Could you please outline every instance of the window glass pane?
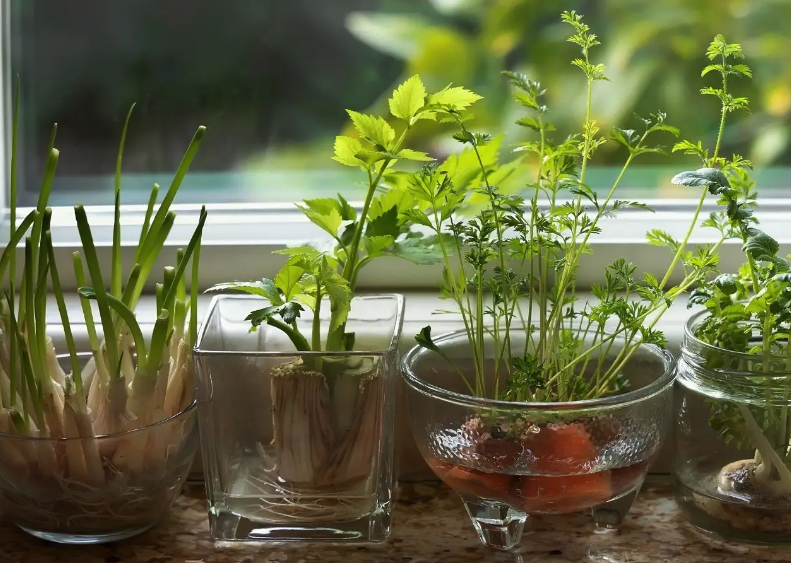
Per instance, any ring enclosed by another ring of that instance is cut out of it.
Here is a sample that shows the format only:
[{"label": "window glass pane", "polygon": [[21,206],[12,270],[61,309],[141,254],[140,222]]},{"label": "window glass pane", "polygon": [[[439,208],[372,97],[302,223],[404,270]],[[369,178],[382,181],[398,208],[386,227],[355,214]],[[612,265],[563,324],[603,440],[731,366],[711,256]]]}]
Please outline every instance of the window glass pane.
[{"label": "window glass pane", "polygon": [[[506,131],[504,147],[529,137],[529,132],[512,124],[522,114],[499,71],[515,69],[543,82],[559,138],[579,129],[584,105],[584,76],[568,62],[578,54],[559,21],[559,4],[540,0],[145,0],[28,0],[10,3],[11,69],[22,81],[21,180],[20,204],[31,204],[35,199],[51,124],[58,121],[59,168],[52,204],[110,204],[117,141],[129,105],[137,103],[125,154],[125,203],[144,203],[152,182],[167,182],[198,124],[206,125],[209,132],[180,199],[184,202],[275,202],[341,190],[349,194],[359,183],[358,173],[330,161],[333,137],[348,128],[344,108],[384,113],[387,96],[398,81],[418,72],[429,88],[439,89],[451,82],[469,87],[487,98],[476,107],[476,130]],[[580,9],[604,43],[592,53],[596,61],[605,62],[611,83],[597,83],[593,114],[604,132],[614,125],[630,127],[635,112],[645,115],[662,108],[688,138],[712,144],[718,128],[717,101],[697,94],[701,85],[717,85],[714,76],[700,78],[704,50],[714,34],[722,31],[730,42],[742,42],[756,78],[734,83],[734,93],[750,97],[752,112],[732,119],[725,132],[724,151],[752,158],[760,168],[757,178],[762,191],[788,187],[791,68],[786,39],[791,13],[791,0],[604,0],[597,2],[568,1],[563,7]],[[677,154],[673,164],[661,157],[643,158],[627,177],[625,185],[639,190],[644,197],[687,197],[687,193],[668,184],[671,174],[685,165]],[[625,156],[611,143],[600,149],[589,181],[596,187],[605,186]],[[457,147],[428,123],[415,131],[410,144],[439,156]]]}]

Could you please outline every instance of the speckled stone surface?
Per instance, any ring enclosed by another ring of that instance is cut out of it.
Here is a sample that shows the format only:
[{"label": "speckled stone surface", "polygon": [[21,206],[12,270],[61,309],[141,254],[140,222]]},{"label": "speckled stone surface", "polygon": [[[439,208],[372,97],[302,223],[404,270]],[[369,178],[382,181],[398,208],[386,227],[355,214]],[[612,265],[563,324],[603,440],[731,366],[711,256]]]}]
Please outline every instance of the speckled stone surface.
[{"label": "speckled stone surface", "polygon": [[589,519],[582,517],[534,521],[531,532],[524,536],[520,550],[514,553],[497,553],[481,547],[459,499],[444,486],[429,484],[401,484],[393,536],[383,545],[353,545],[343,546],[323,544],[296,545],[236,544],[221,546],[214,545],[209,537],[202,486],[188,485],[168,520],[149,532],[132,539],[110,545],[83,547],[57,546],[29,537],[6,522],[0,523],[0,563],[47,563],[54,562],[97,563],[235,563],[274,562],[305,563],[418,563],[539,562],[562,563],[574,562],[607,563],[740,563],[791,562],[791,547],[763,547],[727,544],[701,536],[684,523],[673,501],[668,485],[654,484],[645,487],[627,521],[619,532],[603,535],[592,534]]}]

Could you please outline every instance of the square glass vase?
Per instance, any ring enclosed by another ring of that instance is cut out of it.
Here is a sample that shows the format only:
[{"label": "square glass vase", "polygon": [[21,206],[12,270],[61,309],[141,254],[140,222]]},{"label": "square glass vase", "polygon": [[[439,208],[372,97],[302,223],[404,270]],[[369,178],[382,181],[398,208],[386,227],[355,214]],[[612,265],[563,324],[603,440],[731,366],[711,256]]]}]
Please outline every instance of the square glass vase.
[{"label": "square glass vase", "polygon": [[[211,534],[216,541],[289,541],[378,542],[390,536],[394,486],[394,443],[395,387],[399,363],[398,346],[403,320],[404,300],[402,295],[354,297],[345,330],[354,334],[354,351],[299,351],[279,328],[263,324],[254,331],[246,318],[251,311],[268,306],[268,301],[254,296],[221,295],[214,298],[205,317],[194,352],[199,423]],[[313,319],[306,314],[296,322],[301,333],[310,337]],[[320,316],[321,336],[327,338],[329,314]],[[321,309],[329,313],[329,303]]]}]

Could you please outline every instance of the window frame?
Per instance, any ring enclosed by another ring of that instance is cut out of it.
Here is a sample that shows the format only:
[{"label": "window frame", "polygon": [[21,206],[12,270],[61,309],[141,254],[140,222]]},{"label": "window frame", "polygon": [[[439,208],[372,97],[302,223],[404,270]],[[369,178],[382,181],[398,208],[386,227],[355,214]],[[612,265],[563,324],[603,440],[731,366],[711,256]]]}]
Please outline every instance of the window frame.
[{"label": "window frame", "polygon": [[[325,240],[318,229],[292,204],[206,204],[209,212],[202,245],[201,276],[202,289],[216,283],[235,280],[250,280],[273,276],[286,258],[273,251],[305,242]],[[655,209],[655,213],[639,210],[624,211],[618,218],[602,220],[602,233],[592,238],[593,253],[584,256],[580,263],[578,287],[583,290],[602,280],[604,266],[621,257],[638,265],[638,273],[649,272],[661,277],[672,258],[667,249],[648,245],[644,233],[652,228],[662,228],[677,238],[683,238],[691,221],[695,203],[691,200],[645,200]],[[383,290],[436,290],[441,279],[441,265],[419,266],[398,258],[379,258],[361,272],[359,287],[360,291]],[[81,247],[72,208],[56,206],[53,210],[52,229],[64,289],[74,289],[75,282],[70,262],[72,253]],[[765,201],[760,213],[762,228],[778,237],[784,254],[791,252],[791,232],[786,228],[791,216],[791,199]],[[162,265],[174,258],[176,249],[185,246],[197,222],[200,205],[173,205],[177,218],[161,257]],[[91,206],[86,209],[93,232],[100,260],[108,260],[112,241],[113,206]],[[122,208],[122,254],[127,267],[131,264],[146,206],[130,205]],[[721,266],[723,270],[735,270],[743,259],[739,241],[729,241],[721,248]],[[693,244],[709,242],[714,231],[697,226],[689,240]],[[0,228],[0,240],[8,241],[9,213],[5,207]],[[711,200],[700,214],[699,222],[718,206]],[[18,208],[18,215],[23,218],[31,208]],[[671,280],[680,278],[681,269],[677,268],[676,275]],[[358,212],[362,203],[355,202]],[[8,168],[3,162],[2,173]]]},{"label": "window frame", "polygon": [[[274,274],[286,258],[272,252],[291,245],[322,239],[320,231],[291,203],[206,203],[209,214],[204,233],[200,278],[202,289],[224,281],[257,279]],[[644,233],[652,228],[662,228],[681,240],[688,230],[697,197],[687,199],[648,199],[642,200],[655,210],[654,214],[639,210],[624,210],[617,219],[605,219],[601,224],[603,232],[591,239],[593,254],[582,257],[578,278],[578,288],[584,289],[601,280],[604,266],[621,257],[638,264],[638,272],[650,272],[661,277],[671,260],[668,250],[648,245]],[[10,76],[10,0],[0,0],[0,30],[3,54],[0,63],[0,78],[2,82],[0,112],[0,194],[0,241],[7,242],[9,230],[8,187],[13,83]],[[418,266],[397,258],[381,258],[362,271],[359,281],[359,291],[386,290],[436,290],[441,279],[441,265]],[[71,254],[81,247],[72,208],[54,206],[52,220],[53,238],[64,289],[74,289],[76,284],[71,266]],[[791,197],[765,199],[759,212],[762,228],[778,239],[784,254],[791,252],[791,231],[786,227],[791,219]],[[178,215],[161,257],[162,265],[175,258],[175,250],[186,244],[197,222],[200,205],[177,203],[172,208]],[[113,209],[112,205],[86,206],[100,259],[109,261],[109,251],[112,239]],[[123,260],[127,267],[131,264],[145,214],[145,205],[124,205],[121,212]],[[739,241],[730,241],[721,248],[723,270],[733,270],[742,262]],[[693,243],[707,243],[713,238],[698,226],[689,240]],[[700,220],[716,209],[715,196],[710,196],[700,216]],[[24,217],[31,208],[18,208],[18,217]],[[349,202],[360,211],[363,202]],[[679,279],[681,269],[677,267],[674,279]],[[147,290],[154,290],[152,279]]]}]

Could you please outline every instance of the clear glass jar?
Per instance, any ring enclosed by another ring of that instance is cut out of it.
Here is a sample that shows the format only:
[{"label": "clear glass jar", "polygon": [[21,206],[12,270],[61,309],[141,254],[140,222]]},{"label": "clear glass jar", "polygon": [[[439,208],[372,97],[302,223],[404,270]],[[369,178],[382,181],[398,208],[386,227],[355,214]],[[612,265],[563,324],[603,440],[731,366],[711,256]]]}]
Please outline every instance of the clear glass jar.
[{"label": "clear glass jar", "polygon": [[791,543],[791,396],[791,356],[765,356],[732,352],[706,344],[695,337],[695,331],[708,313],[704,311],[691,317],[686,324],[678,375],[675,486],[676,499],[690,523],[698,528],[730,540],[763,543]]},{"label": "clear glass jar", "polygon": [[[650,344],[639,347],[624,368],[623,376],[630,382],[630,392],[606,398],[565,403],[522,403],[482,399],[466,394],[462,379],[438,354],[416,346],[403,358],[404,373],[408,386],[412,428],[421,453],[436,474],[460,495],[482,543],[498,549],[511,549],[518,545],[528,515],[591,511],[596,529],[616,529],[624,520],[671,425],[672,389],[676,363],[670,354]],[[474,377],[471,351],[464,330],[433,339],[467,377]],[[525,333],[512,331],[511,342],[516,349],[524,345]],[[611,348],[608,357],[614,358],[620,350],[618,343]]]},{"label": "clear glass jar", "polygon": [[[152,527],[167,513],[179,494],[192,464],[198,443],[195,401],[174,417],[135,430],[92,438],[56,439],[27,437],[0,433],[0,504],[5,519],[38,538],[65,544],[88,544],[112,542],[134,536]],[[143,461],[133,469],[114,464],[114,454],[123,442],[134,443]],[[88,477],[73,466],[71,461],[84,459],[93,454],[101,465],[101,474]]]},{"label": "clear glass jar", "polygon": [[[219,295],[211,303],[194,351],[204,469],[208,497],[210,530],[214,540],[282,541],[286,540],[381,541],[389,537],[394,487],[394,430],[395,386],[399,358],[397,346],[403,320],[404,297],[397,295],[362,297],[353,299],[345,330],[355,333],[355,352],[298,352],[282,331],[264,324],[252,333],[247,315],[267,302],[250,296]],[[310,318],[299,319],[302,334],[310,334]],[[326,336],[329,317],[322,317],[321,332]]]}]

